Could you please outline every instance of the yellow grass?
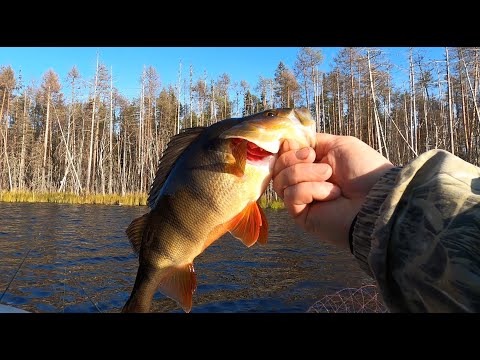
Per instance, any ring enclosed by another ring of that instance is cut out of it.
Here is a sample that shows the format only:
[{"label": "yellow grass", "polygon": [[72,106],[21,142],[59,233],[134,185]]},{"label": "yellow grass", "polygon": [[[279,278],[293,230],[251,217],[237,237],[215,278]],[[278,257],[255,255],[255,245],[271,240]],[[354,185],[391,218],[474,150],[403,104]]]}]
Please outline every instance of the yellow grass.
[{"label": "yellow grass", "polygon": [[0,191],[0,202],[27,202],[31,203],[36,202],[64,203],[73,204],[92,204],[115,205],[128,205],[132,206],[141,205],[146,205],[147,195],[146,193],[132,193],[122,196],[118,194],[106,195],[99,194],[81,195],[70,193],[36,193],[28,191],[15,191],[11,192],[7,191]]},{"label": "yellow grass", "polygon": [[260,208],[270,208],[276,210],[285,208],[283,201],[281,199],[277,200],[273,200],[273,201],[267,204],[266,196],[262,195],[259,201]]},{"label": "yellow grass", "polygon": [[269,205],[270,208],[275,210],[284,209],[285,207],[284,202],[280,199],[278,200],[273,200]]},{"label": "yellow grass", "polygon": [[[30,203],[41,202],[57,203],[78,204],[92,204],[115,205],[121,205],[136,206],[141,205],[145,207],[148,196],[146,193],[130,193],[124,196],[118,194],[106,195],[99,194],[81,195],[70,193],[36,193],[29,191],[0,191],[0,202],[26,202]],[[280,199],[267,204],[265,196],[262,196],[259,201],[261,208],[284,209],[284,202]]]}]

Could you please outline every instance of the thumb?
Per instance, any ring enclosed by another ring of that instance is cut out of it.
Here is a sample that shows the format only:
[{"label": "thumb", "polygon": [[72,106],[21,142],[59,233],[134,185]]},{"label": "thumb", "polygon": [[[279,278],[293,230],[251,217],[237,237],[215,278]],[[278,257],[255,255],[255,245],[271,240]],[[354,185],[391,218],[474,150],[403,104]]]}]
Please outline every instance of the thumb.
[{"label": "thumb", "polygon": [[298,143],[296,141],[292,139],[288,140],[289,139],[285,139],[280,147],[279,154],[277,155],[281,155],[281,154],[291,150],[298,150],[300,147]]}]

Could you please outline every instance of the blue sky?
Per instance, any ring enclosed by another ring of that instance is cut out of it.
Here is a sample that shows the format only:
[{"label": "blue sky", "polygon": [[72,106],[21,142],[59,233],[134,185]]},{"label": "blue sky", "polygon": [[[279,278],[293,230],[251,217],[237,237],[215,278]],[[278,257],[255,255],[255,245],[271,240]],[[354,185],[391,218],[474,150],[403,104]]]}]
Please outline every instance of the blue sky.
[{"label": "blue sky", "polygon": [[[206,69],[208,79],[215,79],[224,72],[230,75],[232,81],[246,80],[251,87],[255,86],[260,75],[264,77],[272,77],[279,62],[283,61],[292,69],[299,47],[160,47],[15,47],[11,48],[3,47],[0,51],[0,65],[12,65],[17,75],[20,69],[25,82],[30,83],[32,79],[39,83],[44,72],[51,68],[57,72],[62,82],[73,65],[77,65],[83,79],[91,79],[94,75],[97,51],[101,61],[109,67],[113,68],[114,84],[122,94],[130,98],[139,96],[139,80],[144,65],[153,65],[159,74],[162,85],[177,83],[179,60],[183,65],[183,78],[188,77],[190,63],[194,68],[194,79],[200,78]],[[408,66],[408,48],[382,48],[396,67],[393,72],[394,80],[406,79]],[[325,58],[320,70],[328,71],[335,55],[341,48],[320,48]],[[421,48],[428,58],[443,59],[444,48]]]}]

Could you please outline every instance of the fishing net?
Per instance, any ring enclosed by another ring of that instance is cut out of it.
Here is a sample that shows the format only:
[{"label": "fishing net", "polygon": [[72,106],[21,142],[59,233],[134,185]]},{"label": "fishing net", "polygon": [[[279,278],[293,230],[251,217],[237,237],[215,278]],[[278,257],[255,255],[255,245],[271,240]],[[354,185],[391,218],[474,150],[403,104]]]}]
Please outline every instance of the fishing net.
[{"label": "fishing net", "polygon": [[346,288],[339,291],[334,294],[325,296],[314,304],[306,311],[310,313],[386,313],[388,310],[383,302],[380,294],[379,294],[375,285],[366,285],[359,288]]}]

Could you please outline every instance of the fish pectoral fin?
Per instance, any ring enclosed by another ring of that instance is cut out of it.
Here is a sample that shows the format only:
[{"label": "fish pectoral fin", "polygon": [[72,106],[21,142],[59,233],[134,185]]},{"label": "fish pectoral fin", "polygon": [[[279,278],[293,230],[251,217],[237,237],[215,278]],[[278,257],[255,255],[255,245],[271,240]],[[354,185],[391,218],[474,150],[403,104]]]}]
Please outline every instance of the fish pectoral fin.
[{"label": "fish pectoral fin", "polygon": [[190,263],[182,266],[173,266],[167,269],[165,276],[163,276],[159,284],[159,290],[165,295],[176,301],[183,309],[187,313],[191,311],[193,294],[196,289],[196,277],[193,265],[194,264]]},{"label": "fish pectoral fin", "polygon": [[139,253],[142,242],[143,233],[145,228],[149,213],[147,213],[140,217],[133,220],[126,230],[126,233],[134,251],[137,255]]},{"label": "fish pectoral fin", "polygon": [[247,156],[247,141],[240,141],[240,142],[232,140],[231,145],[231,149],[232,153],[230,155],[225,168],[225,172],[231,173],[239,177],[243,177],[245,172],[245,168]]},{"label": "fish pectoral fin", "polygon": [[268,224],[262,220],[266,216],[262,215],[261,210],[256,202],[250,202],[242,212],[241,212],[229,222],[230,228],[230,233],[241,241],[248,247],[252,246],[259,238],[264,244],[266,241],[266,233],[268,230]]}]

